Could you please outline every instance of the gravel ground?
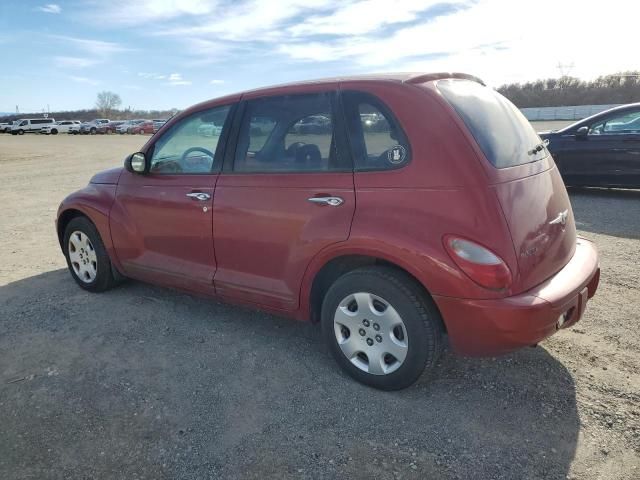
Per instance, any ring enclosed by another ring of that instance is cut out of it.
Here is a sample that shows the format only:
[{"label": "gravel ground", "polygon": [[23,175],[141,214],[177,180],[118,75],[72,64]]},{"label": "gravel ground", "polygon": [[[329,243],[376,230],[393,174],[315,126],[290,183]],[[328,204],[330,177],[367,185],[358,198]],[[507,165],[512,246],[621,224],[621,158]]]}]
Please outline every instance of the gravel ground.
[{"label": "gravel ground", "polygon": [[342,374],[327,353],[317,327],[131,281],[105,294],[89,294],[78,288],[64,268],[53,225],[56,208],[65,194],[84,185],[95,171],[119,164],[126,154],[138,149],[146,137],[95,136],[18,137],[0,136],[0,200],[0,435],[0,479],[96,478],[197,479],[207,478],[552,479],[636,479],[640,477],[640,335],[637,322],[640,315],[640,192],[585,190],[570,191],[579,231],[596,242],[602,255],[601,287],[580,323],[533,348],[498,358],[466,359],[445,353],[436,372],[405,391],[384,393],[359,385]]}]

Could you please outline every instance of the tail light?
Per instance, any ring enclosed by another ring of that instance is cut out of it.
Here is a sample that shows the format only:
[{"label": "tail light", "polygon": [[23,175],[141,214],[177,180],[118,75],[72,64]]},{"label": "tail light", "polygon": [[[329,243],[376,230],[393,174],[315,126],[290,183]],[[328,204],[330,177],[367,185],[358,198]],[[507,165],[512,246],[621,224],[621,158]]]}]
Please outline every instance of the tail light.
[{"label": "tail light", "polygon": [[510,270],[504,261],[497,255],[490,250],[472,241],[451,235],[444,236],[444,244],[447,251],[453,260],[460,269],[476,283],[485,288],[495,290],[506,290],[511,284],[512,278]]}]

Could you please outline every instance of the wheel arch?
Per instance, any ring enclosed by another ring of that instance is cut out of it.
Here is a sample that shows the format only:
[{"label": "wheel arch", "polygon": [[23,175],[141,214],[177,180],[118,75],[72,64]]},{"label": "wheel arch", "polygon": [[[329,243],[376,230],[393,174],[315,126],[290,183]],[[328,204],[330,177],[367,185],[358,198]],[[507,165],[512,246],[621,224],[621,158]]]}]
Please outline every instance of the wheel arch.
[{"label": "wheel arch", "polygon": [[56,227],[57,229],[57,234],[59,242],[61,248],[64,248],[64,233],[68,224],[75,218],[80,217],[85,217],[93,223],[95,224],[88,215],[84,212],[75,208],[70,208],[63,211],[59,214]]},{"label": "wheel arch", "polygon": [[[362,252],[352,251],[342,251],[320,259],[314,259],[315,267],[308,271],[302,286],[301,314],[313,323],[318,323],[320,319],[321,307],[324,296],[332,284],[341,276],[360,267],[376,265],[388,267],[407,275],[417,286],[429,302],[437,309],[427,285],[419,279],[419,274],[416,269],[403,260],[378,251],[366,251]],[[446,332],[446,326],[443,321],[441,327]]]}]

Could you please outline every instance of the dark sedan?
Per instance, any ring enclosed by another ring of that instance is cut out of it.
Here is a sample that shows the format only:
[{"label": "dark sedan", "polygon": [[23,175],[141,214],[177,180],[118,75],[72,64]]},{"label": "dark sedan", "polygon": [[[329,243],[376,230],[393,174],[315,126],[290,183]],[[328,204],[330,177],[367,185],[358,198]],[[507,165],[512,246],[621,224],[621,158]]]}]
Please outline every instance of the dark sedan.
[{"label": "dark sedan", "polygon": [[552,154],[563,178],[565,184],[573,186],[590,186],[640,188],[640,102],[614,108],[579,121],[560,130],[540,133],[541,138],[549,141],[548,149]]}]

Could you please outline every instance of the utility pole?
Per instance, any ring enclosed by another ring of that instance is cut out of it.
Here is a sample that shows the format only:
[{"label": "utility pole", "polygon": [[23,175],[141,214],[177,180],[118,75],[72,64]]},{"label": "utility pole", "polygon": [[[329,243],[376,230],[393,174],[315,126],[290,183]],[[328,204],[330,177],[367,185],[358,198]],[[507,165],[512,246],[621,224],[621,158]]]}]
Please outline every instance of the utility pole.
[{"label": "utility pole", "polygon": [[561,77],[569,76],[574,67],[575,66],[573,62],[569,63],[564,63],[558,62],[557,67],[560,73]]}]

